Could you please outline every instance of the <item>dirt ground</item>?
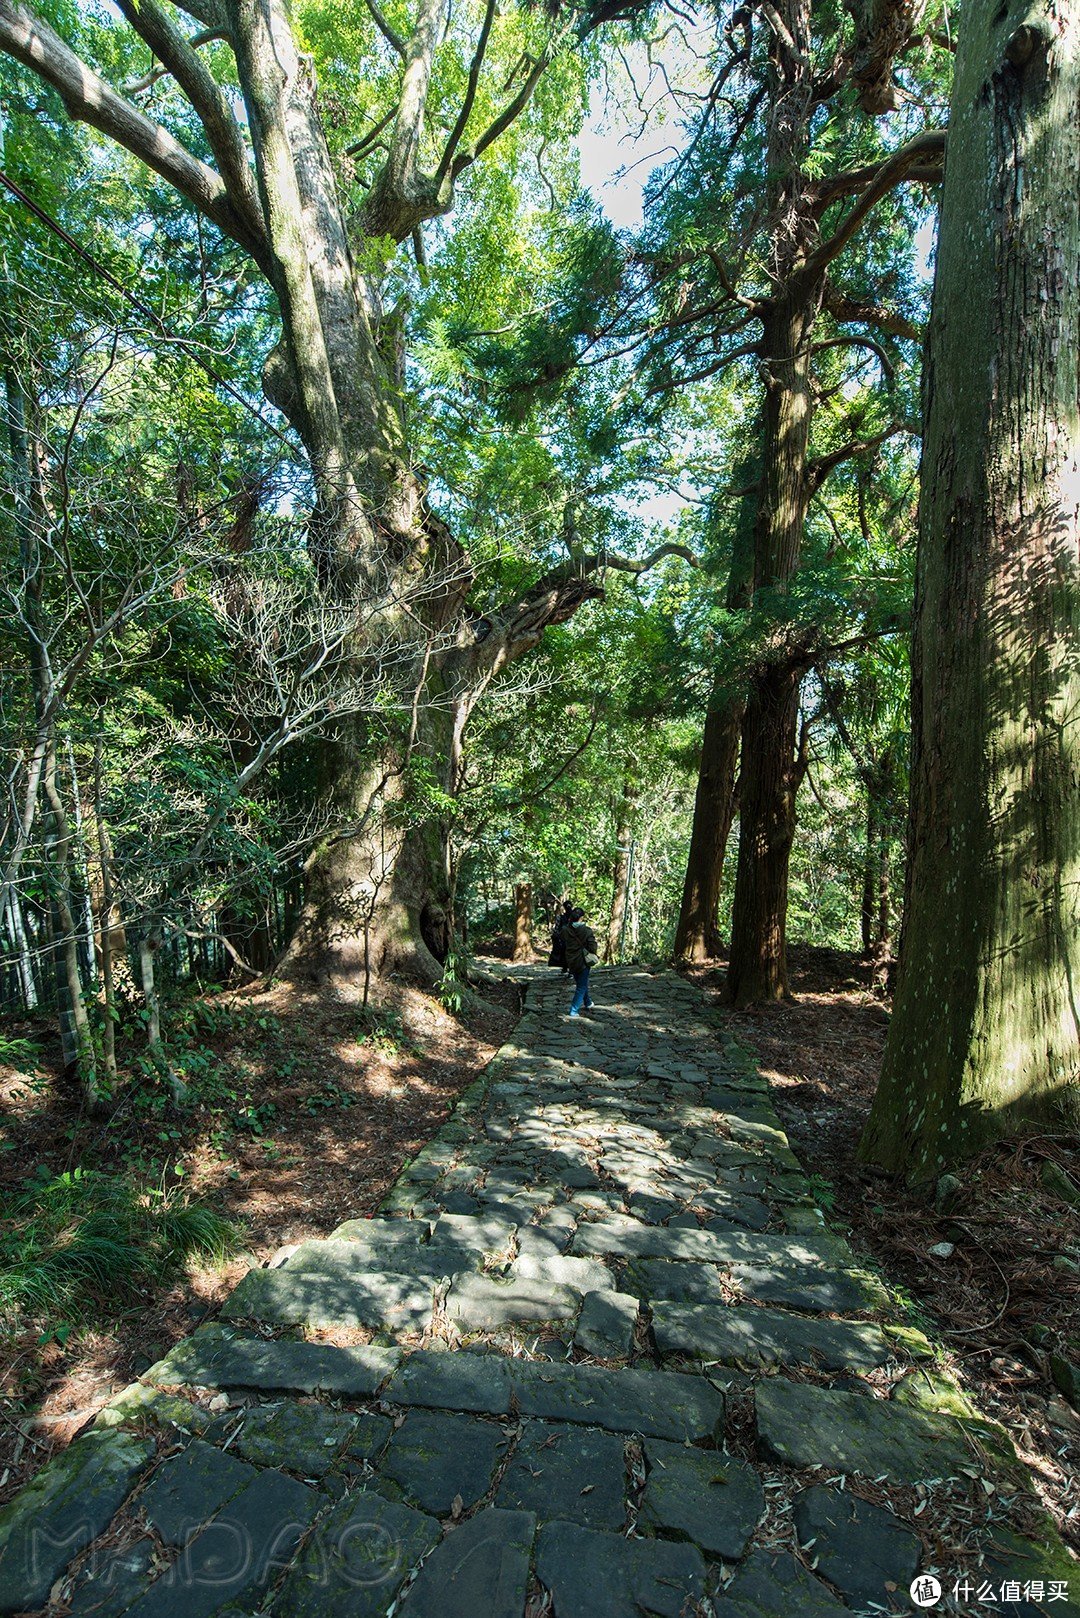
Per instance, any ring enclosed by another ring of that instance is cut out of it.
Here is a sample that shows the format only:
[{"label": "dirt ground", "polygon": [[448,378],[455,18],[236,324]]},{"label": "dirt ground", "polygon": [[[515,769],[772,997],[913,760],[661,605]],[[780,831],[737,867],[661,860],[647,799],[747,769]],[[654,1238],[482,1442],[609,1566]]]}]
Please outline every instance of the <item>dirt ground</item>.
[{"label": "dirt ground", "polygon": [[519,992],[510,985],[486,985],[480,998],[458,1019],[428,994],[392,984],[370,1016],[353,1004],[331,1004],[281,984],[213,995],[184,1014],[197,1019],[187,1038],[187,1067],[199,1077],[199,1101],[182,1111],[170,1105],[148,1113],[134,1086],[122,1086],[110,1113],[88,1117],[59,1075],[59,1050],[46,1023],[5,1024],[5,1034],[34,1040],[42,1052],[33,1074],[0,1066],[0,1197],[42,1165],[55,1174],[74,1167],[133,1171],[159,1183],[181,1183],[242,1227],[243,1250],[223,1265],[195,1269],[179,1283],[148,1290],[139,1304],[98,1330],[74,1330],[63,1344],[37,1324],[14,1339],[0,1339],[0,1503],[16,1491],[118,1391],[214,1311],[248,1267],[287,1243],[325,1235],[345,1218],[372,1214],[406,1162],[441,1126],[456,1098],[490,1059],[518,1018]]},{"label": "dirt ground", "polygon": [[[962,1186],[945,1212],[928,1202],[916,1202],[894,1178],[858,1165],[854,1157],[876,1086],[889,1018],[888,1006],[872,992],[870,968],[859,956],[798,946],[791,950],[792,1000],[738,1014],[722,1007],[723,960],[687,972],[704,988],[730,1031],[757,1055],[790,1138],[814,1184],[828,1220],[845,1230],[856,1250],[907,1296],[949,1350],[953,1370],[980,1405],[1008,1428],[1043,1500],[1072,1548],[1080,1555],[1080,1417],[1054,1385],[1051,1356],[1080,1360],[1080,1210],[1045,1184],[1060,1171],[1080,1194],[1080,1142],[1074,1137],[1036,1137],[990,1149],[957,1171]],[[943,1242],[952,1249],[945,1257],[929,1251]]]}]

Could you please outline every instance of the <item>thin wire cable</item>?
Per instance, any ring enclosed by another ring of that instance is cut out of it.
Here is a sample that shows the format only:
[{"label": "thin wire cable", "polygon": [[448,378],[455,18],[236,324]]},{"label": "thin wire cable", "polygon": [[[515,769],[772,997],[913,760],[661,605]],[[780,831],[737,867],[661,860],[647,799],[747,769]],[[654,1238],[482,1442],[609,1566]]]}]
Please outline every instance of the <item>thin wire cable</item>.
[{"label": "thin wire cable", "polygon": [[169,343],[182,346],[196,365],[264,428],[278,439],[294,457],[299,453],[295,444],[271,422],[226,378],[198,353],[194,346],[172,332],[154,309],[139,298],[85,248],[54,218],[0,168],[0,181],[32,214],[61,240],[100,278],[118,292],[138,312],[153,325]]}]

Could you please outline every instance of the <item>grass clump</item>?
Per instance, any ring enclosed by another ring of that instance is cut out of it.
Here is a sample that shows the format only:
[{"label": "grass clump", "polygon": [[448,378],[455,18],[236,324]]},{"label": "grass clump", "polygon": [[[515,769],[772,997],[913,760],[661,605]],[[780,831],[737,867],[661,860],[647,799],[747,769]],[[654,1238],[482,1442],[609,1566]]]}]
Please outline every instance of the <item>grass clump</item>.
[{"label": "grass clump", "polygon": [[189,1199],[178,1188],[168,1191],[144,1187],[123,1175],[78,1169],[55,1176],[43,1176],[4,1199],[0,1212],[0,1330],[13,1332],[32,1323],[47,1325],[50,1334],[56,1334],[56,1322],[68,1327],[112,1316],[148,1286],[170,1279],[195,1257],[217,1262],[238,1245],[235,1227],[205,1205]]}]

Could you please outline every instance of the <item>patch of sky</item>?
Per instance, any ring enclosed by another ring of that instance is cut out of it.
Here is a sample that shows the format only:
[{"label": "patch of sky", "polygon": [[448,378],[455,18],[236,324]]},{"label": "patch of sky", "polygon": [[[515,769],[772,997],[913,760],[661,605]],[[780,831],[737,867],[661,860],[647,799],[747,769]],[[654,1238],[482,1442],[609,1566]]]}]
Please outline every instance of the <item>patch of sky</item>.
[{"label": "patch of sky", "polygon": [[[630,43],[613,52],[592,92],[588,116],[579,138],[580,181],[616,229],[636,233],[644,223],[645,197],[650,178],[677,158],[691,139],[682,114],[691,115],[708,83],[709,30],[673,27],[658,44]],[[620,498],[647,530],[671,529],[687,506],[702,498],[692,479],[675,476]]]}]

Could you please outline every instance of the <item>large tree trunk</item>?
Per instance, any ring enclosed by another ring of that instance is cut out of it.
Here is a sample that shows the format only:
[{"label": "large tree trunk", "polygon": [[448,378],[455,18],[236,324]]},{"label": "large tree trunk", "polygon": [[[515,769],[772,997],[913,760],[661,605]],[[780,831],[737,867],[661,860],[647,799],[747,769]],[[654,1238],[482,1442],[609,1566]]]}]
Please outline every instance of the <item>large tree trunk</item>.
[{"label": "large tree trunk", "polygon": [[788,991],[786,931],[790,853],[794,837],[796,795],[805,766],[797,747],[800,675],[792,665],[772,664],[752,683],[742,731],[743,762],[740,791],[740,837],[727,986],[727,994],[734,1005],[784,998]]},{"label": "large tree trunk", "polygon": [[532,885],[528,881],[514,884],[514,941],[512,958],[514,962],[530,962],[533,958],[532,930],[533,916],[533,904]]},{"label": "large tree trunk", "polygon": [[921,1180],[971,1153],[985,1140],[1024,1127],[1080,1127],[1080,796],[1080,662],[1080,581],[1077,558],[1080,500],[1077,354],[1080,349],[1080,117],[1080,5],[1074,0],[1040,1],[1025,13],[979,6],[968,11],[960,36],[929,346],[915,630],[912,796],[906,914],[899,984],[879,1087],[861,1149],[863,1157]]},{"label": "large tree trunk", "polygon": [[726,680],[717,679],[705,722],[689,849],[680,913],[675,935],[674,952],[677,959],[689,962],[701,962],[716,956],[721,950],[717,919],[724,860],[734,815],[741,726],[745,704],[742,694],[732,694]]},{"label": "large tree trunk", "polygon": [[[311,547],[325,589],[369,612],[373,603],[399,601],[378,611],[376,627],[380,640],[398,635],[393,661],[404,697],[411,682],[421,708],[435,677],[430,640],[453,618],[470,581],[459,548],[427,508],[423,485],[411,469],[401,408],[401,361],[392,344],[380,343],[380,293],[356,263],[317,106],[309,65],[298,50],[283,0],[232,0],[238,71],[252,130],[260,194],[270,247],[270,271],[282,316],[283,339],[266,369],[266,392],[292,420],[307,449],[317,492]],[[282,966],[289,975],[354,983],[397,968],[434,981],[449,947],[447,877],[435,838],[410,810],[406,765],[427,738],[403,732],[375,746],[358,721],[325,747],[326,789],[341,825],[309,861],[303,914]],[[442,6],[422,5],[417,34],[406,67],[394,154],[406,165],[381,186],[381,217],[356,221],[356,231],[408,235],[418,219],[440,209],[404,199],[392,222],[384,215],[395,187],[408,192],[417,153],[407,150],[412,122],[422,120],[426,81]],[[448,748],[431,749],[437,776],[447,769]],[[353,651],[358,660],[376,654],[362,632]]]},{"label": "large tree trunk", "polygon": [[[727,990],[733,1005],[781,998],[787,993],[786,924],[789,861],[795,826],[795,796],[803,772],[797,743],[801,668],[783,641],[750,682],[742,730],[739,818],[740,829]],[[812,332],[821,301],[821,283],[806,286],[794,275],[787,295],[777,297],[764,320],[762,353],[767,371],[762,452],[763,471],[757,523],[754,590],[783,588],[798,568],[810,491],[809,442],[813,403],[811,379]]]},{"label": "large tree trunk", "polygon": [[[738,764],[741,728],[745,707],[745,683],[732,684],[730,671],[716,669],[704,726],[686,874],[674,943],[675,959],[698,963],[717,955],[721,949],[717,918],[725,855],[736,808]],[[756,505],[745,497],[739,505],[731,535],[731,556],[724,604],[728,612],[743,612],[751,603],[754,577]],[[748,458],[740,471],[749,479],[759,471],[756,456]]]},{"label": "large tree trunk", "polygon": [[303,907],[294,935],[276,972],[280,975],[347,991],[397,971],[429,984],[438,981],[450,946],[445,828],[412,807],[408,800],[400,756],[385,762],[336,760],[337,809],[345,828],[320,844],[308,863]]}]

